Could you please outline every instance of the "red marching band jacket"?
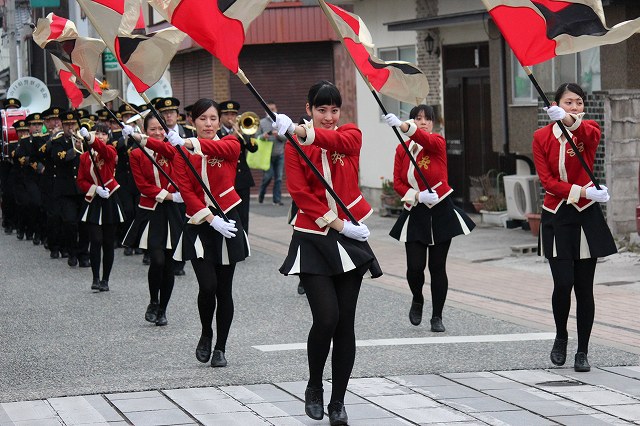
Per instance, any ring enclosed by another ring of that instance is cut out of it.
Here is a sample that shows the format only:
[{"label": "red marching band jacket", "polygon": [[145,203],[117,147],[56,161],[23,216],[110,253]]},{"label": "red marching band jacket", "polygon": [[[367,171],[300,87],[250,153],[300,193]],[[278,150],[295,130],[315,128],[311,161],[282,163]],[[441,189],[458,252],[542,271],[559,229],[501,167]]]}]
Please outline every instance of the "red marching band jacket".
[{"label": "red marching band jacket", "polygon": [[[218,140],[213,140],[189,138],[195,148],[193,154],[183,147],[186,156],[200,176],[222,210],[226,213],[241,202],[241,198],[235,190],[234,184],[236,175],[236,168],[241,148],[240,144],[235,136],[227,136]],[[202,224],[211,211],[208,207],[213,205],[193,174],[188,167],[181,155],[174,155],[174,175],[186,207],[186,214],[189,219],[188,224]]]},{"label": "red marching band jacket", "polygon": [[157,204],[163,202],[169,193],[174,193],[178,191],[156,167],[142,151],[142,149],[146,149],[160,167],[174,180],[172,162],[177,150],[168,143],[151,138],[147,138],[143,137],[141,144],[142,148],[131,151],[130,160],[130,166],[137,187],[140,192],[140,200],[138,206],[143,209],[151,210],[155,210]]},{"label": "red marching band jacket", "polygon": [[[359,162],[362,139],[361,131],[353,124],[346,124],[334,130],[330,130],[312,127],[312,123],[308,122],[304,124],[307,132],[306,140],[297,140],[302,149],[341,199],[345,203],[356,220],[361,221],[367,218],[373,210],[361,193],[358,183]],[[287,187],[299,210],[292,223],[295,230],[326,235],[329,229],[328,224],[337,218],[349,220],[343,210],[339,207],[320,181],[293,147],[287,144],[285,148],[285,163],[287,179]]]},{"label": "red marching band jacket", "polygon": [[[413,120],[408,120],[409,128],[405,134],[410,138],[408,148],[433,191],[437,193],[439,198],[438,203],[454,191],[448,184],[446,141],[441,135],[429,133],[418,128]],[[416,194],[427,189],[424,183],[403,147],[397,145],[394,163],[394,190],[401,195],[405,209],[409,210],[418,203]],[[427,204],[427,207],[432,208],[435,204]]]},{"label": "red marching band jacket", "polygon": [[[588,187],[593,184],[569,143],[561,140],[562,133],[557,123],[551,123],[535,132],[532,146],[535,165],[542,185],[545,190],[543,208],[552,213],[556,213],[563,202],[573,205],[580,212],[590,206],[595,201],[580,197],[581,188]],[[571,114],[576,120],[574,124],[567,128],[578,150],[582,155],[587,165],[593,167],[596,151],[600,141],[601,132],[598,123],[592,120],[582,120],[584,113],[576,115]]]},{"label": "red marching band jacket", "polygon": [[95,196],[96,188],[100,185],[100,181],[97,176],[96,171],[89,155],[94,155],[95,162],[98,168],[98,172],[105,187],[110,190],[109,197],[120,187],[114,176],[117,154],[116,150],[110,145],[108,145],[96,138],[94,133],[90,134],[90,150],[83,153],[80,157],[80,161],[77,178],[77,185],[81,192],[85,192],[85,200],[91,202]]}]

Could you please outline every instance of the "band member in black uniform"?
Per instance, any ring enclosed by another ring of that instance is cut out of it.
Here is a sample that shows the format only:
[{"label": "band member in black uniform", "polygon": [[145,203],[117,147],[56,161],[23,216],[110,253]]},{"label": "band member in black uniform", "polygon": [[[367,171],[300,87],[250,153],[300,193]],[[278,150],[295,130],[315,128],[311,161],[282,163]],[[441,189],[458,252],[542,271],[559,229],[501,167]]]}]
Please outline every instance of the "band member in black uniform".
[{"label": "band member in black uniform", "polygon": [[389,126],[397,126],[409,139],[408,148],[433,191],[428,190],[421,177],[402,146],[397,145],[394,163],[394,189],[402,198],[404,209],[390,233],[392,237],[404,243],[407,257],[407,280],[413,297],[409,315],[410,322],[415,326],[421,323],[424,300],[422,292],[425,280],[424,270],[427,266],[427,252],[432,302],[431,332],[444,332],[445,328],[442,321],[442,314],[448,290],[448,280],[446,272],[446,261],[452,238],[456,236],[469,234],[476,224],[460,209],[456,207],[448,196],[454,191],[448,184],[446,141],[442,136],[432,133],[435,115],[432,107],[423,104],[415,107],[410,111],[410,120],[403,122],[393,114],[388,114],[383,118]]},{"label": "band member in black uniform", "polygon": [[83,196],[77,187],[76,180],[78,173],[79,159],[83,149],[82,140],[73,136],[78,128],[77,122],[78,118],[75,111],[66,111],[60,114],[63,130],[52,137],[51,144],[51,155],[55,169],[53,195],[59,204],[62,226],[61,249],[63,258],[68,252],[68,266],[75,267],[79,262],[81,267],[90,267],[89,252],[89,238],[88,231],[85,225],[80,223],[80,211],[84,204]]},{"label": "band member in black uniform", "polygon": [[[175,277],[173,255],[181,233],[184,221],[184,215],[178,205],[183,203],[181,195],[177,190],[153,164],[140,149],[131,152],[131,169],[141,194],[135,219],[123,243],[127,247],[141,247],[149,254],[150,262],[148,277],[150,300],[144,319],[159,326],[167,325],[166,311],[173,289]],[[148,114],[144,120],[145,137],[139,134],[133,135],[169,176],[173,175],[173,159],[177,152],[170,144],[163,142],[165,133],[161,125],[153,114]],[[122,134],[129,135],[134,131],[131,126],[125,126]]]},{"label": "band member in black uniform", "polygon": [[15,187],[15,194],[18,211],[18,223],[17,236],[21,241],[26,235],[26,240],[32,240],[35,245],[40,245],[40,225],[38,220],[42,201],[39,184],[41,174],[44,166],[38,160],[38,149],[40,145],[40,140],[44,138],[42,131],[43,120],[41,113],[34,113],[27,116],[25,120],[29,126],[29,136],[21,138],[15,153],[20,172]]},{"label": "band member in black uniform", "polygon": [[[124,221],[124,217],[117,192],[120,186],[114,177],[117,154],[115,148],[108,144],[109,134],[109,128],[104,125],[97,125],[94,132],[90,132],[84,127],[80,128],[79,133],[89,145],[89,149],[80,156],[77,181],[78,187],[85,196],[85,204],[82,210],[81,221],[87,223],[89,228],[91,265],[93,277],[91,289],[95,291],[109,291],[109,280],[114,258],[114,251],[117,226]],[[102,279],[100,279],[101,253],[102,255]]]},{"label": "band member in black uniform", "polygon": [[279,271],[285,275],[299,274],[312,312],[313,322],[307,341],[307,352],[310,376],[305,393],[305,413],[317,421],[324,417],[322,377],[325,364],[332,342],[332,391],[328,411],[331,425],[346,425],[348,421],[344,400],[348,382],[354,363],[356,350],[354,325],[357,301],[364,273],[370,273],[373,278],[383,275],[379,265],[367,241],[370,232],[363,221],[374,212],[360,191],[358,174],[362,137],[361,131],[353,124],[338,125],[341,109],[341,95],[336,86],[327,81],[321,81],[310,87],[305,111],[313,118],[303,125],[294,125],[291,119],[283,114],[277,114],[273,126],[279,134],[294,133],[301,148],[346,205],[359,224],[354,226],[345,213],[328,194],[324,186],[293,146],[287,144],[285,148],[285,162],[288,190],[299,209],[293,222],[294,230],[287,256]]},{"label": "band member in black uniform", "polygon": [[573,83],[563,83],[557,90],[553,106],[545,109],[552,122],[534,133],[533,152],[536,169],[545,192],[541,221],[540,238],[541,252],[548,260],[554,283],[552,306],[556,329],[556,336],[550,356],[553,365],[565,364],[568,339],[567,325],[571,303],[571,293],[573,288],[576,297],[577,351],[575,355],[574,370],[578,372],[591,371],[587,356],[590,336],[594,320],[595,308],[593,285],[597,259],[617,252],[617,248],[599,204],[609,201],[608,188],[600,184],[600,189],[596,188],[556,122],[562,121],[589,168],[593,170],[597,150],[601,137],[601,129],[596,121],[584,119],[584,102],[586,95],[581,87]]},{"label": "band member in black uniform", "polygon": [[[29,127],[25,120],[17,120],[12,124],[16,130],[17,140],[10,140],[6,149],[6,155],[2,159],[2,182],[2,213],[3,215],[2,224],[5,234],[10,235],[14,229],[17,229],[18,220],[17,216],[18,212],[15,196],[15,188],[20,172],[20,168],[15,156],[19,140],[29,136]],[[12,100],[12,98],[6,101]]]},{"label": "band member in black uniform", "polygon": [[2,101],[2,109],[20,109],[22,105],[20,100],[16,98],[7,98]]},{"label": "band member in black uniform", "polygon": [[242,199],[242,203],[238,207],[238,211],[245,231],[248,235],[249,223],[250,190],[255,184],[254,180],[246,160],[246,152],[256,152],[258,148],[258,144],[253,144],[249,135],[242,134],[239,128],[238,117],[238,112],[241,105],[237,102],[229,100],[225,101],[220,104],[220,128],[216,134],[221,138],[231,134],[236,136],[241,143],[241,151],[237,166],[235,185],[235,190]]},{"label": "band member in black uniform", "polygon": [[[199,283],[198,308],[203,331],[196,349],[196,358],[205,364],[211,356],[211,367],[223,367],[227,365],[225,353],[227,340],[234,313],[232,286],[236,263],[245,259],[249,254],[249,244],[236,208],[242,201],[234,189],[235,173],[240,146],[235,136],[214,141],[219,124],[218,106],[212,99],[201,99],[194,104],[192,115],[199,138],[187,138],[185,146],[189,149],[187,157],[206,185],[229,220],[225,221],[219,212],[212,208],[212,203],[181,156],[175,154],[173,168],[186,208],[187,221],[174,257],[178,260],[190,260]],[[178,136],[173,130],[166,136],[173,146],[184,145],[186,141]],[[211,350],[213,333],[212,324],[214,312],[216,313],[216,342],[212,355]]]}]

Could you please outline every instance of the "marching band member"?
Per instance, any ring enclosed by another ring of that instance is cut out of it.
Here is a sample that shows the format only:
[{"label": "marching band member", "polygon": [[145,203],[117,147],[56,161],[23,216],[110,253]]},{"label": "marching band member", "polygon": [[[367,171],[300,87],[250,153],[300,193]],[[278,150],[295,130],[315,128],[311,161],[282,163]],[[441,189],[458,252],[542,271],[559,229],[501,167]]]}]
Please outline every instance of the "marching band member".
[{"label": "marching band member", "polygon": [[[29,136],[29,127],[25,120],[17,120],[11,125],[16,129],[17,140],[9,140],[6,149],[6,158],[3,154],[2,161],[2,174],[0,178],[2,193],[2,224],[5,234],[10,235],[13,231],[13,229],[17,229],[19,223],[15,192],[16,182],[20,173],[19,165],[15,156],[19,141],[23,138]],[[10,100],[15,98],[11,98],[5,101],[5,105]]]},{"label": "marching band member", "polygon": [[[236,263],[245,259],[249,254],[249,244],[236,208],[241,200],[234,188],[237,161],[240,153],[240,145],[235,137],[228,137],[214,141],[219,125],[218,105],[212,99],[200,99],[194,105],[191,112],[198,138],[191,138],[186,141],[172,130],[166,137],[173,146],[185,145],[188,150],[186,156],[212,194],[229,220],[228,222],[212,207],[212,203],[182,157],[178,155],[174,156],[173,170],[185,204],[188,221],[183,231],[174,257],[178,260],[190,260],[199,285],[198,304],[202,333],[196,349],[196,358],[204,364],[211,358],[211,367],[223,367],[227,365],[225,353],[227,340],[234,313],[232,290],[233,279]],[[216,342],[212,355],[211,348],[213,334],[212,325],[214,311],[216,315]]]},{"label": "marching band member", "polygon": [[357,300],[364,274],[369,271],[374,278],[383,274],[367,241],[370,230],[361,222],[371,215],[372,209],[360,191],[358,175],[362,138],[361,131],[353,124],[338,126],[342,101],[340,92],[335,85],[327,81],[321,81],[310,87],[305,111],[313,118],[303,125],[294,126],[291,119],[283,114],[277,114],[273,125],[280,135],[294,133],[301,148],[349,209],[360,225],[354,225],[337,205],[334,199],[328,196],[325,187],[290,143],[285,148],[285,162],[288,190],[299,209],[293,221],[294,230],[288,254],[279,271],[285,275],[299,275],[312,312],[313,324],[308,336],[307,349],[310,376],[305,393],[305,413],[318,421],[324,416],[322,375],[332,341],[332,391],[328,411],[332,425],[346,425],[348,420],[344,405],[344,399],[356,352],[354,325]]},{"label": "marching band member", "polygon": [[[93,277],[91,289],[100,292],[109,291],[109,278],[114,259],[114,251],[117,226],[125,220],[117,193],[119,185],[114,177],[115,165],[117,156],[115,148],[108,144],[109,134],[109,129],[106,125],[97,124],[94,132],[90,132],[83,126],[79,131],[80,135],[89,143],[89,149],[80,156],[80,161],[77,180],[78,187],[85,195],[86,202],[80,220],[89,224],[91,266]],[[102,253],[102,280],[100,276],[101,251]]]},{"label": "marching band member", "polygon": [[446,142],[442,136],[432,133],[433,123],[435,118],[433,108],[425,104],[414,107],[410,112],[410,121],[403,122],[391,113],[383,117],[388,125],[398,127],[410,140],[408,148],[433,191],[429,191],[402,146],[397,145],[394,164],[394,189],[402,198],[404,209],[390,232],[391,236],[399,241],[404,242],[407,259],[407,280],[413,297],[409,315],[410,322],[416,326],[421,323],[424,300],[422,292],[425,280],[424,270],[427,266],[427,252],[429,270],[431,278],[432,314],[430,323],[432,332],[444,332],[445,328],[442,321],[442,314],[448,290],[448,278],[446,272],[446,261],[452,238],[458,235],[469,234],[476,224],[460,209],[455,206],[449,196],[454,190],[448,185]]},{"label": "marching band member", "polygon": [[[177,187],[173,187],[164,175],[158,171],[151,161],[140,149],[132,150],[130,160],[131,170],[140,193],[140,199],[134,220],[125,237],[123,244],[126,248],[133,247],[145,249],[150,259],[148,278],[150,301],[145,314],[145,320],[160,326],[167,325],[166,311],[172,292],[175,280],[173,255],[181,233],[184,216],[177,205],[183,202]],[[173,161],[176,151],[170,144],[163,142],[165,135],[163,128],[153,114],[149,114],[145,117],[143,126],[146,135],[132,134],[154,159],[159,166],[173,179]],[[132,126],[125,126],[123,133],[127,138],[133,131]]]},{"label": "marching band member", "polygon": [[598,203],[609,201],[607,186],[596,189],[555,120],[562,121],[589,168],[593,170],[597,147],[600,143],[601,131],[597,122],[583,119],[585,94],[581,87],[573,83],[563,83],[556,91],[554,105],[545,109],[550,119],[555,122],[535,131],[533,141],[534,160],[541,183],[545,190],[540,234],[541,254],[548,259],[554,282],[552,305],[556,328],[556,336],[550,356],[553,365],[565,364],[568,339],[567,323],[571,304],[571,289],[575,291],[578,342],[574,365],[575,372],[585,372],[590,370],[587,356],[589,340],[594,320],[595,306],[593,292],[593,283],[597,259],[617,252],[616,246]]}]

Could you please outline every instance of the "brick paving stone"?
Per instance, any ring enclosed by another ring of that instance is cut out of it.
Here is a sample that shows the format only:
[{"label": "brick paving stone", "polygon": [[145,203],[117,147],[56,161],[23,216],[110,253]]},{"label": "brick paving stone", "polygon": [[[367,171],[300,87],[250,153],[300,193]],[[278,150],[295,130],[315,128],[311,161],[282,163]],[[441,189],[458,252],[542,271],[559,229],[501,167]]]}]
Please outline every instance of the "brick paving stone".
[{"label": "brick paving stone", "polygon": [[0,407],[2,407],[11,421],[15,422],[24,421],[29,421],[51,419],[56,417],[55,411],[53,411],[50,405],[45,401],[40,400],[38,401],[29,401],[5,403],[0,404]]},{"label": "brick paving stone", "polygon": [[520,410],[519,407],[489,396],[484,396],[482,397],[451,399],[440,400],[439,402],[457,410],[467,413],[494,411],[511,411]]},{"label": "brick paving stone", "polygon": [[556,394],[585,405],[596,406],[630,404],[637,404],[639,400],[628,397],[617,392],[599,389],[597,390],[587,392],[579,391],[575,391],[557,392]]},{"label": "brick paving stone", "polygon": [[174,408],[172,409],[167,409],[148,411],[134,411],[125,413],[128,420],[136,426],[151,426],[188,425],[195,423],[193,419],[191,418],[178,408]]},{"label": "brick paving stone", "polygon": [[373,425],[379,419],[383,419],[387,418],[396,417],[394,414],[382,408],[370,403],[365,403],[361,404],[346,404],[345,408],[348,415],[349,419],[358,420],[369,419]]},{"label": "brick paving stone", "polygon": [[265,419],[261,419],[252,413],[244,412],[246,413],[232,413],[210,414],[196,416],[197,420],[206,426],[218,426],[222,425],[227,426],[261,426],[270,424]]},{"label": "brick paving stone", "polygon": [[179,406],[193,416],[200,414],[234,413],[235,412],[249,411],[248,407],[231,398],[227,398],[225,399],[201,400],[194,401],[190,400],[175,401]]},{"label": "brick paving stone", "polygon": [[123,421],[121,416],[106,400],[103,395],[88,395],[83,397],[91,406],[99,412],[106,421],[110,423],[114,422]]},{"label": "brick paving stone", "polygon": [[70,425],[76,425],[85,423],[98,424],[106,424],[107,421],[84,397],[80,396],[78,397],[72,397],[54,398],[48,399],[49,404],[65,424]]},{"label": "brick paving stone", "polygon": [[425,387],[445,386],[449,385],[453,385],[455,383],[441,376],[434,374],[426,374],[424,375],[415,375],[397,376],[393,376],[387,377],[388,379],[405,386],[412,387],[416,386]]},{"label": "brick paving stone", "polygon": [[202,400],[225,399],[230,397],[220,389],[212,387],[205,387],[203,388],[175,389],[162,391],[163,393],[173,400],[188,400],[195,401]]},{"label": "brick paving stone", "polygon": [[438,407],[434,408],[413,408],[394,411],[397,415],[415,423],[423,424],[442,423],[451,424],[455,422],[473,421],[475,418],[465,414],[451,409],[447,407]]},{"label": "brick paving stone", "polygon": [[629,425],[629,422],[617,418],[606,414],[596,414],[594,415],[560,416],[550,417],[550,419],[563,425],[570,426],[594,426]]},{"label": "brick paving stone", "polygon": [[256,385],[249,385],[245,386],[246,389],[261,397],[264,401],[268,402],[285,401],[290,401],[294,399],[292,395],[282,390],[271,384],[258,384]]},{"label": "brick paving stone", "polygon": [[143,398],[126,399],[110,400],[122,413],[143,411],[162,410],[167,410],[176,408],[175,404],[162,395],[157,397]]},{"label": "brick paving stone", "polygon": [[616,405],[598,406],[597,408],[602,411],[625,420],[636,422],[636,421],[640,421],[640,401],[637,402],[639,403],[627,405]]},{"label": "brick paving stone", "polygon": [[14,422],[13,425],[18,426],[58,426],[62,425],[61,421],[58,419],[47,418],[49,419],[26,420]]},{"label": "brick paving stone", "polygon": [[492,425],[504,425],[506,424],[512,426],[532,426],[555,425],[555,422],[529,412],[521,410],[520,411],[483,412],[474,414],[475,417]]},{"label": "brick paving stone", "polygon": [[248,404],[247,406],[250,410],[256,413],[260,416],[265,418],[280,417],[285,417],[290,415],[288,412],[282,409],[275,404],[264,402],[260,402],[262,403]]},{"label": "brick paving stone", "polygon": [[358,379],[351,379],[349,382],[349,390],[355,394],[363,397],[389,395],[398,395],[411,393],[410,389],[399,385],[391,381],[384,378],[360,378]]},{"label": "brick paving stone", "polygon": [[414,391],[420,393],[430,398],[437,400],[476,397],[484,396],[484,394],[478,391],[459,384],[448,386],[424,387],[416,387],[411,389]]},{"label": "brick paving stone", "polygon": [[155,390],[151,391],[133,392],[118,393],[106,394],[107,398],[112,401],[121,399],[125,399],[129,400],[131,399],[146,398],[152,398],[161,396],[160,392]]},{"label": "brick paving stone", "polygon": [[432,408],[441,406],[441,404],[425,396],[417,394],[409,394],[407,395],[392,395],[386,396],[368,397],[367,399],[373,403],[389,411],[394,411],[398,409],[417,408]]}]

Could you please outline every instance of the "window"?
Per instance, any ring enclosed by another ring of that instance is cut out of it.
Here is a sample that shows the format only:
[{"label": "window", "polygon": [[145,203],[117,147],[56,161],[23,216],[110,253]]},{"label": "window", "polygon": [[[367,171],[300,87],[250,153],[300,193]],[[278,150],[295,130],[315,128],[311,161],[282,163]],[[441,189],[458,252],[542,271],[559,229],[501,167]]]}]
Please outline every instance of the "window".
[{"label": "window", "polygon": [[[560,55],[551,60],[531,68],[542,89],[547,92],[554,92],[559,85],[565,82],[576,82],[588,93],[601,90],[600,52],[598,47],[574,54]],[[513,104],[537,104],[538,95],[525,72],[514,55],[512,55],[513,77]]]},{"label": "window", "polygon": [[[414,64],[416,63],[416,53],[415,46],[402,46],[404,47],[378,49],[378,58],[385,61],[405,61]],[[410,111],[413,107],[413,104],[402,102],[387,96],[381,94],[380,98],[387,111],[396,115],[402,120],[408,119]]]}]

